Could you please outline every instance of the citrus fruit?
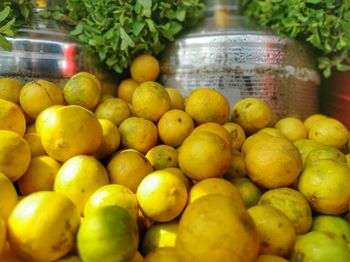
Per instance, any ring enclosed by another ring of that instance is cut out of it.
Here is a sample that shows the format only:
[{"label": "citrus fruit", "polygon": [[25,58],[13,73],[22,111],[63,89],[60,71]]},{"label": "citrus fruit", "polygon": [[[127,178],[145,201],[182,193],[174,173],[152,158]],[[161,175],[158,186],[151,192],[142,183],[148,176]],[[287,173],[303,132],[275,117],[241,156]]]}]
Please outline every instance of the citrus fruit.
[{"label": "citrus fruit", "polygon": [[3,199],[0,203],[0,219],[2,219],[6,221],[12,210],[14,208],[18,201],[18,196],[15,188],[9,178],[2,173],[0,171],[0,199]]},{"label": "citrus fruit", "polygon": [[246,208],[249,208],[256,205],[261,197],[262,193],[261,189],[252,182],[249,178],[245,177],[238,177],[230,181],[236,186],[242,197],[245,204]]},{"label": "citrus fruit", "polygon": [[19,104],[19,97],[20,91],[23,85],[21,82],[16,79],[12,78],[0,78],[0,99],[2,99],[13,102],[14,103]]},{"label": "citrus fruit", "polygon": [[133,79],[139,83],[141,83],[147,81],[152,81],[156,80],[159,74],[160,70],[159,62],[158,61],[155,57],[151,55],[144,54],[138,56],[134,59],[133,60],[130,67],[130,72],[132,79]]},{"label": "citrus fruit", "polygon": [[198,126],[193,129],[192,134],[197,132],[201,132],[205,131],[213,133],[219,136],[225,140],[228,145],[232,148],[232,139],[230,133],[221,125],[216,123],[208,122],[210,123],[205,123]]},{"label": "citrus fruit", "polygon": [[0,259],[2,256],[3,252],[5,248],[6,242],[6,225],[5,221],[1,216],[0,219]]},{"label": "citrus fruit", "polygon": [[240,177],[244,177],[246,176],[245,159],[244,154],[239,151],[235,149],[232,149],[231,158],[231,162],[229,168],[225,174],[224,173],[224,178],[230,181],[230,180],[234,180],[232,179]]},{"label": "citrus fruit", "polygon": [[144,258],[144,262],[180,262],[175,248],[173,247],[160,247],[155,249],[154,249]]},{"label": "citrus fruit", "polygon": [[320,146],[310,151],[305,160],[305,166],[309,165],[310,164],[315,161],[322,159],[331,159],[337,161],[339,161],[345,163],[347,162],[344,153],[340,151],[340,150],[330,146]]},{"label": "citrus fruit", "polygon": [[102,92],[101,95],[99,102],[99,104],[107,100],[107,99],[114,98],[114,96],[108,93],[106,93]]},{"label": "citrus fruit", "polygon": [[40,135],[36,133],[25,133],[23,137],[29,145],[31,154],[31,158],[41,155],[45,155],[47,154],[42,144]]},{"label": "citrus fruit", "polygon": [[318,120],[319,120],[327,118],[327,116],[322,114],[314,114],[312,115],[311,115],[304,120],[304,125],[307,130],[308,132],[313,124],[314,125]]},{"label": "citrus fruit", "polygon": [[305,161],[307,157],[310,152],[318,147],[322,146],[322,144],[310,139],[300,139],[293,142],[293,143],[298,149],[300,153],[302,158],[303,164],[305,167]]},{"label": "citrus fruit", "polygon": [[184,174],[180,168],[172,167],[168,168],[166,168],[162,170],[168,171],[179,177],[184,183],[188,191],[190,190],[193,185],[193,183],[191,179]]},{"label": "citrus fruit", "polygon": [[347,242],[350,242],[350,226],[348,222],[344,219],[343,218],[338,216],[324,215],[318,215],[313,217],[313,223],[312,221],[311,231],[324,231],[333,233],[342,238]]},{"label": "citrus fruit", "polygon": [[267,134],[274,137],[281,137],[286,138],[286,136],[278,129],[274,127],[266,127],[261,129],[256,133],[262,133]]},{"label": "citrus fruit", "polygon": [[116,151],[120,144],[120,135],[119,130],[115,124],[111,121],[106,119],[98,119],[99,122],[102,128],[103,134],[102,141],[100,145],[97,149],[95,153],[95,157],[99,159],[101,159],[105,158],[109,156],[114,152]]},{"label": "citrus fruit", "polygon": [[240,150],[243,143],[246,138],[246,135],[242,127],[239,125],[235,123],[231,122],[227,122],[222,125],[229,133],[232,139],[231,146],[232,144],[232,149]]},{"label": "citrus fruit", "polygon": [[133,79],[129,79],[131,78],[127,79],[122,80],[118,86],[117,93],[117,97],[121,99],[122,99],[128,103],[131,103],[132,99],[132,96],[134,91],[138,85],[138,82]]},{"label": "citrus fruit", "polygon": [[54,116],[54,112],[56,109],[64,107],[64,105],[53,105],[43,110],[37,117],[34,124],[35,126],[35,132],[41,135],[42,129],[43,129],[42,127],[47,124],[50,124],[50,118],[51,120]]},{"label": "citrus fruit", "polygon": [[251,148],[260,141],[269,139],[273,137],[272,135],[263,132],[259,133],[260,132],[253,134],[246,138],[243,143],[241,148],[241,152],[242,152],[245,156],[250,149]]},{"label": "citrus fruit", "polygon": [[116,126],[120,126],[121,123],[126,119],[131,116],[131,111],[129,105],[123,100],[119,98],[110,98],[103,102],[98,105],[95,110],[95,114],[97,118],[102,119],[107,119],[113,122]]},{"label": "citrus fruit", "polygon": [[136,252],[132,258],[130,262],[143,262],[144,260],[143,261],[143,257],[138,250],[137,252],[136,250]]},{"label": "citrus fruit", "polygon": [[6,130],[13,131],[17,133],[22,136],[24,135],[26,127],[26,121],[24,113],[18,105],[12,102],[6,100],[0,99],[0,130]]},{"label": "citrus fruit", "polygon": [[276,129],[280,130],[283,135],[291,141],[293,142],[300,139],[306,139],[307,137],[307,130],[303,122],[299,119],[295,117],[286,117],[277,121],[274,125]]},{"label": "citrus fruit", "polygon": [[172,88],[168,87],[164,89],[167,91],[167,92],[170,98],[171,104],[171,109],[175,109],[184,110],[185,108],[185,102],[184,98],[180,92],[175,88]]},{"label": "citrus fruit", "polygon": [[170,146],[166,145],[159,145],[150,149],[145,156],[148,159],[152,166],[154,170],[158,170],[170,167],[177,167],[178,165],[178,153],[176,149]]}]

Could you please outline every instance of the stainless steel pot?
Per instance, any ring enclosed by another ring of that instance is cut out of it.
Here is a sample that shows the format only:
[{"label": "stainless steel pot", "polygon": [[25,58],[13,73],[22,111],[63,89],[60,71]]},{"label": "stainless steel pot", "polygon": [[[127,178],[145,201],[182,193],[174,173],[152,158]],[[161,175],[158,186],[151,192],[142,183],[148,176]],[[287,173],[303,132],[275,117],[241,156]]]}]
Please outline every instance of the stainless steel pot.
[{"label": "stainless steel pot", "polygon": [[196,87],[205,86],[215,88],[224,94],[230,103],[231,107],[241,99],[247,97],[257,97],[266,101],[273,110],[273,121],[286,116],[293,116],[304,118],[318,111],[318,86],[320,82],[320,78],[312,52],[298,42],[280,37],[266,30],[261,30],[245,17],[238,14],[237,9],[237,4],[235,0],[207,0],[207,7],[206,18],[197,27],[183,35],[168,48],[161,58],[161,80],[165,85],[178,88],[185,96]]}]

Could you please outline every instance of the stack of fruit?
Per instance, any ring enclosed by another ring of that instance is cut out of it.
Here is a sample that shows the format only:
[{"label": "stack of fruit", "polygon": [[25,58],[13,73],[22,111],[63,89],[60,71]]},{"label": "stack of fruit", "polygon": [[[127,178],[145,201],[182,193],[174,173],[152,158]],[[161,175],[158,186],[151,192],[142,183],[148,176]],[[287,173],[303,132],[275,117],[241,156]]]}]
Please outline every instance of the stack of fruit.
[{"label": "stack of fruit", "polygon": [[103,93],[98,78],[86,72],[77,73],[61,88],[43,79],[23,84],[13,79],[0,79],[0,261],[182,261],[244,261],[349,261],[350,224],[346,221],[349,210],[350,182],[349,132],[341,122],[324,115],[313,115],[303,121],[294,117],[285,117],[272,125],[270,107],[260,99],[246,98],[237,103],[231,110],[226,98],[216,90],[199,86],[185,98],[174,88],[166,88],[156,82],[159,72],[159,62],[152,56],[143,55],[133,60],[130,77],[119,84],[117,97]]}]

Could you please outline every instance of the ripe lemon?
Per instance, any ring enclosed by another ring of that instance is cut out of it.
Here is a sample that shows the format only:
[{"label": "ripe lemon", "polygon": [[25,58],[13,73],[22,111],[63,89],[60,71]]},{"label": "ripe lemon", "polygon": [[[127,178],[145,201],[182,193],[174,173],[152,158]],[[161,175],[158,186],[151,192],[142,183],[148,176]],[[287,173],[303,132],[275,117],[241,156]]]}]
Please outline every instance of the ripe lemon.
[{"label": "ripe lemon", "polygon": [[42,111],[50,106],[59,104],[64,105],[64,100],[63,93],[61,88],[50,82],[45,80],[37,80],[35,81],[29,82],[24,85],[21,90],[19,98],[20,104],[25,113],[29,116],[35,119],[39,114]]},{"label": "ripe lemon", "polygon": [[189,114],[197,125],[203,124],[208,122],[212,122],[222,124],[227,121],[230,111],[230,107],[228,102],[226,98],[218,91],[213,89],[203,87],[195,89],[189,94],[185,100],[185,112]]},{"label": "ripe lemon", "polygon": [[26,121],[24,113],[18,105],[12,102],[6,100],[0,99],[0,130],[6,130],[13,131],[17,133],[22,136],[24,135],[26,127]]},{"label": "ripe lemon", "polygon": [[324,231],[333,233],[342,238],[347,242],[349,243],[350,241],[350,226],[348,222],[343,218],[339,216],[325,215],[318,215],[313,217],[312,228],[311,226],[311,231]]},{"label": "ripe lemon", "polygon": [[289,186],[299,175],[302,170],[302,161],[301,156],[297,148],[289,141],[285,138],[273,137],[258,142],[252,146],[246,154],[245,159],[246,169],[248,177],[256,184],[265,188],[275,188],[285,186]]},{"label": "ripe lemon", "polygon": [[176,168],[172,167],[174,168],[166,168],[163,170],[168,171],[179,177],[184,183],[188,191],[190,190],[193,185],[193,183],[191,179],[184,174],[180,168]]},{"label": "ripe lemon", "polygon": [[145,156],[150,162],[154,170],[158,170],[170,167],[177,167],[178,165],[178,153],[176,149],[170,146],[166,145],[158,145],[149,150]]},{"label": "ripe lemon", "polygon": [[242,127],[235,123],[231,122],[227,122],[223,124],[223,126],[229,133],[231,137],[232,142],[232,149],[240,150],[245,139],[246,139],[246,135]]},{"label": "ripe lemon", "polygon": [[65,106],[63,105],[53,105],[55,106],[51,106],[43,110],[38,116],[35,121],[35,132],[41,135],[42,129],[45,124],[50,124],[50,119],[53,119],[55,110],[59,108],[63,108]]},{"label": "ripe lemon", "polygon": [[184,110],[185,108],[185,102],[184,98],[180,92],[176,88],[172,88],[168,87],[164,89],[167,91],[167,92],[170,98],[171,104],[171,109],[175,109]]},{"label": "ripe lemon", "polygon": [[158,133],[156,125],[152,121],[138,117],[130,117],[123,121],[119,128],[121,140],[121,145],[125,148],[135,149],[143,154],[145,154],[152,148],[157,144],[158,138]]},{"label": "ripe lemon", "polygon": [[40,191],[25,197],[18,203],[8,219],[8,239],[13,249],[26,259],[37,261],[51,261],[56,260],[68,253],[74,246],[76,233],[80,223],[80,218],[78,210],[72,202],[66,197],[58,193],[50,191]]},{"label": "ripe lemon", "polygon": [[63,162],[74,156],[84,154],[94,154],[102,142],[103,136],[103,130],[95,115],[83,107],[75,105],[71,105],[58,108],[51,113],[49,118],[44,121],[47,123],[43,123],[41,133],[42,143],[44,148],[48,155],[59,161]]},{"label": "ripe lemon", "polygon": [[42,144],[40,135],[36,133],[25,133],[23,137],[29,145],[31,153],[31,158],[41,155],[45,155],[47,154]]},{"label": "ripe lemon", "polygon": [[174,221],[163,223],[159,223],[157,222],[152,224],[147,230],[143,238],[142,243],[142,252],[145,256],[146,255],[151,251],[156,248],[161,247],[175,247],[176,238],[178,226],[178,222],[179,221],[175,220]]},{"label": "ripe lemon", "polygon": [[144,258],[144,262],[180,262],[175,248],[173,247],[160,247],[153,250]]},{"label": "ripe lemon", "polygon": [[138,244],[139,237],[137,224],[134,218],[124,208],[117,206],[105,206],[98,209],[89,216],[85,217],[80,226],[77,236],[77,247],[79,255],[83,261],[89,262],[104,261],[113,261],[117,262],[130,261],[136,252]]},{"label": "ripe lemon", "polygon": [[136,194],[140,209],[141,209],[144,215],[153,220],[159,222],[167,222],[172,220],[180,214],[186,205],[188,195],[186,187],[180,178],[168,171],[161,170],[157,170],[146,176],[141,182],[137,190]]},{"label": "ripe lemon", "polygon": [[101,187],[94,192],[88,199],[85,205],[84,210],[84,215],[85,217],[90,215],[94,212],[99,208],[106,206],[116,205],[121,207],[127,210],[134,219],[136,220],[138,216],[138,205],[136,196],[131,190],[124,186],[115,184],[110,184]]},{"label": "ripe lemon", "polygon": [[310,152],[305,160],[305,166],[309,165],[310,164],[315,161],[322,159],[331,159],[337,161],[341,161],[339,162],[345,163],[347,162],[344,153],[340,151],[340,150],[330,146],[320,146],[310,151]]},{"label": "ripe lemon", "polygon": [[16,79],[10,78],[0,78],[0,99],[2,99],[13,102],[14,103],[19,104],[19,97],[20,91],[23,85],[21,82]]},{"label": "ripe lemon", "polygon": [[16,190],[14,186],[7,176],[6,176],[2,173],[0,173],[0,199],[3,199],[0,203],[0,219],[6,221],[12,210],[14,208],[18,201],[18,196]]},{"label": "ripe lemon", "polygon": [[259,200],[258,204],[265,205],[270,205],[277,208],[283,212],[292,222],[295,228],[297,234],[304,234],[309,231],[312,221],[312,216],[311,209],[309,204],[303,195],[299,192],[290,188],[283,187],[275,189],[269,190],[263,193],[263,194]]},{"label": "ripe lemon", "polygon": [[249,208],[256,205],[258,202],[262,194],[262,192],[260,188],[252,182],[249,178],[245,177],[238,177],[230,181],[236,186],[242,197],[245,204],[246,208]]},{"label": "ripe lemon", "polygon": [[244,207],[237,203],[231,198],[220,195],[208,195],[200,198],[187,206],[180,220],[176,240],[176,248],[179,256],[179,260],[183,262],[192,261],[210,262],[217,261],[243,262],[256,261],[258,255],[260,240],[254,222]]},{"label": "ripe lemon", "polygon": [[228,145],[232,148],[232,139],[230,134],[222,125],[215,123],[211,123],[205,123],[198,126],[192,131],[192,133],[205,131],[213,133],[219,136],[225,140]]},{"label": "ripe lemon", "polygon": [[293,142],[300,139],[306,139],[307,137],[307,130],[304,124],[300,119],[293,117],[286,117],[279,120],[275,123],[275,128],[281,131],[282,134],[291,141]]},{"label": "ripe lemon", "polygon": [[246,176],[245,159],[244,154],[239,151],[235,149],[232,149],[231,156],[231,160],[229,168],[225,174],[224,173],[224,177],[225,179],[230,181],[236,178],[240,177],[244,177]]},{"label": "ripe lemon", "polygon": [[31,157],[30,152],[30,148],[28,144],[23,137],[14,132],[5,130],[0,130],[0,172],[4,173],[11,181],[15,181],[19,179],[25,172],[29,165]]},{"label": "ripe lemon", "polygon": [[287,256],[292,249],[295,241],[296,237],[295,229],[293,224],[290,220],[283,212],[276,208],[272,206],[266,205],[257,205],[248,209],[248,213],[252,218],[255,224],[259,234],[261,243],[259,254],[267,254],[280,256],[282,257]]},{"label": "ripe lemon", "polygon": [[54,191],[62,194],[66,196],[73,201],[73,202],[77,207],[80,213],[83,214],[84,207],[86,202],[91,195],[99,188],[105,185],[109,184],[109,180],[107,172],[103,165],[95,158],[91,156],[83,155],[78,155],[67,160],[61,167],[56,175],[54,183]]},{"label": "ripe lemon", "polygon": [[305,168],[299,178],[297,188],[305,197],[309,202],[313,210],[323,214],[338,215],[343,213],[349,210],[350,182],[350,168],[344,163],[337,161],[327,159],[323,159],[311,163]]},{"label": "ripe lemon", "polygon": [[5,248],[6,242],[6,225],[5,221],[1,216],[0,219],[0,259],[2,256],[3,252]]},{"label": "ripe lemon", "polygon": [[267,127],[260,129],[257,133],[261,134],[262,133],[267,134],[274,137],[278,137],[287,138],[279,129],[272,127]]},{"label": "ripe lemon", "polygon": [[160,84],[156,82],[151,81],[147,81],[142,83],[135,89],[132,97],[132,101],[133,111],[136,116],[140,117],[156,122],[161,118],[161,116],[171,108],[171,103],[170,98],[167,92],[164,87]]},{"label": "ripe lemon", "polygon": [[146,175],[150,174],[153,170],[152,166],[148,160],[144,155],[135,150],[130,149],[119,151],[112,156],[107,166],[107,171],[108,171],[111,183],[115,184],[119,184],[125,186],[135,193],[140,183]]},{"label": "ripe lemon", "polygon": [[234,105],[232,111],[232,121],[238,124],[243,128],[246,133],[251,134],[256,132],[260,129],[267,127],[270,123],[271,119],[271,111],[267,103],[260,99],[256,98],[244,98]]},{"label": "ripe lemon", "polygon": [[176,109],[172,109],[165,113],[160,119],[157,126],[158,128],[159,136],[163,143],[173,147],[177,147],[181,145],[187,136],[188,137],[194,129],[194,124],[192,118],[185,112],[181,110]]},{"label": "ripe lemon", "polygon": [[340,149],[345,146],[347,142],[349,137],[349,133],[347,129],[344,124],[337,120],[333,118],[326,118],[318,121],[313,124],[310,128],[308,135],[309,138],[314,140],[324,145],[332,146]]},{"label": "ripe lemon", "polygon": [[305,162],[307,157],[310,152],[318,147],[322,146],[322,144],[310,139],[300,139],[293,142],[293,143],[298,149],[300,153],[302,158],[303,164],[305,167]]},{"label": "ripe lemon", "polygon": [[241,149],[241,151],[245,156],[249,150],[256,144],[261,141],[264,141],[273,137],[272,135],[263,132],[259,133],[259,132],[252,135],[251,135],[245,139],[243,143]]},{"label": "ripe lemon", "polygon": [[97,118],[102,119],[107,119],[113,122],[116,126],[120,126],[121,123],[126,119],[131,116],[131,111],[129,105],[123,100],[119,98],[111,98],[99,104],[95,110],[95,114]]},{"label": "ripe lemon", "polygon": [[179,149],[178,159],[180,168],[189,177],[194,180],[200,181],[206,178],[223,176],[230,166],[231,158],[231,146],[228,145],[225,140],[215,134],[208,132],[198,132],[187,137]]},{"label": "ripe lemon", "polygon": [[129,79],[122,80],[118,86],[117,93],[117,97],[121,99],[122,99],[128,103],[131,103],[132,99],[132,96],[134,91],[138,85],[138,82],[133,79]]},{"label": "ripe lemon", "polygon": [[304,120],[304,125],[307,130],[308,132],[313,124],[314,125],[318,120],[319,120],[327,118],[327,116],[322,114],[314,114],[312,115],[311,115]]},{"label": "ripe lemon", "polygon": [[71,77],[66,83],[63,89],[63,93],[65,101],[69,105],[76,105],[81,106],[87,109],[91,110],[96,107],[99,102],[101,97],[102,89],[101,84],[98,78],[92,74],[85,72],[79,72]]},{"label": "ripe lemon", "polygon": [[105,158],[109,156],[114,152],[116,151],[120,144],[120,135],[119,130],[115,124],[111,121],[106,119],[98,119],[99,122],[102,128],[103,134],[102,142],[98,148],[95,153],[95,157],[99,159],[101,159]]},{"label": "ripe lemon", "polygon": [[139,83],[145,82],[148,81],[155,81],[157,78],[160,72],[160,68],[158,60],[153,56],[151,55],[143,54],[145,55],[140,55],[135,58],[132,62],[130,66],[130,72],[132,79],[133,79]]},{"label": "ripe lemon", "polygon": [[269,255],[259,255],[257,262],[288,262],[288,260],[284,258],[279,256]]}]

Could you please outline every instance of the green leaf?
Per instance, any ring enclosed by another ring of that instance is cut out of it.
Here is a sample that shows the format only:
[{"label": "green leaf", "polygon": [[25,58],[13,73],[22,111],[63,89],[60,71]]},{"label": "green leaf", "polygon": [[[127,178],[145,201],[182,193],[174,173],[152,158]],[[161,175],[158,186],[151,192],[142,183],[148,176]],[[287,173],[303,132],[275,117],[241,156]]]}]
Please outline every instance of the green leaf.
[{"label": "green leaf", "polygon": [[143,8],[143,14],[145,17],[149,17],[151,16],[152,0],[137,0],[141,5]]},{"label": "green leaf", "polygon": [[350,66],[349,65],[341,64],[337,64],[336,67],[337,70],[340,71],[346,71],[350,70]]},{"label": "green leaf", "polygon": [[6,6],[0,13],[0,22],[4,21],[9,15],[11,10],[9,6]]},{"label": "green leaf", "polygon": [[83,23],[80,22],[70,33],[72,35],[78,35],[82,33],[84,29],[84,27]]},{"label": "green leaf", "polygon": [[135,45],[134,41],[131,38],[125,31],[121,26],[119,29],[122,41],[121,46],[121,50],[125,50],[129,47],[134,47]]},{"label": "green leaf", "polygon": [[143,22],[139,21],[135,23],[132,30],[133,34],[136,36],[142,31],[146,24]]},{"label": "green leaf", "polygon": [[183,8],[178,8],[176,11],[175,16],[176,14],[176,19],[179,21],[184,21],[186,16],[186,10]]},{"label": "green leaf", "polygon": [[5,37],[0,34],[0,48],[4,49],[6,51],[12,51],[12,43],[5,38]]},{"label": "green leaf", "polygon": [[15,23],[16,19],[14,18],[1,27],[0,28],[0,33],[6,34],[5,32],[9,30],[10,30],[11,26]]}]

